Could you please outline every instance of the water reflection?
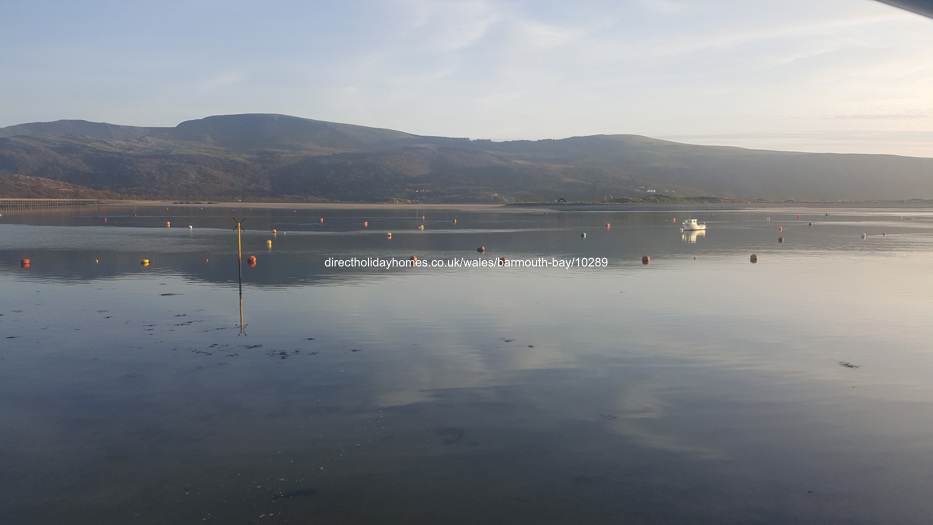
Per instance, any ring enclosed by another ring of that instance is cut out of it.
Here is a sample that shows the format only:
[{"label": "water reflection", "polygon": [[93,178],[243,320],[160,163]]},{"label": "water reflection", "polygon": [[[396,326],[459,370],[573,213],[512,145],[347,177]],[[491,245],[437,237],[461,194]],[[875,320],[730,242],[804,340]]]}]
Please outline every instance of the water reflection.
[{"label": "water reflection", "polygon": [[695,244],[698,238],[705,237],[707,231],[703,230],[695,230],[691,231],[684,231],[681,236],[682,240],[688,243]]},{"label": "water reflection", "polygon": [[[283,210],[250,213],[236,250],[229,209],[212,216],[141,208],[93,226],[0,224],[0,327],[6,342],[0,350],[0,434],[0,507],[9,523],[59,522],[63,511],[75,522],[118,522],[138,513],[152,521],[278,521],[498,523],[624,522],[721,523],[922,522],[933,510],[925,492],[933,461],[933,422],[929,311],[933,226],[929,213],[868,210],[822,216],[823,210],[694,211],[715,231],[698,243],[678,239],[680,212],[436,212],[348,210],[328,214]],[[607,257],[608,267],[375,269],[327,267],[328,257],[411,257],[423,260]],[[233,266],[233,255],[261,255],[255,267]],[[251,328],[245,331],[242,295],[249,296]],[[235,283],[240,298],[238,318],[230,306]],[[164,228],[167,219],[194,229]]]}]

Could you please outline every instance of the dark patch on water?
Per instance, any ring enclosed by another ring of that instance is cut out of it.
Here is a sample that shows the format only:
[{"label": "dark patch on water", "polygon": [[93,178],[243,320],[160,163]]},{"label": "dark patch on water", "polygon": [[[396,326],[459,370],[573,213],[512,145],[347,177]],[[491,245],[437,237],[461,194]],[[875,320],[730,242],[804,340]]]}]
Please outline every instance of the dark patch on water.
[{"label": "dark patch on water", "polygon": [[843,367],[853,369],[857,369],[861,367],[861,365],[859,365],[852,363],[848,361],[839,361],[839,365]]},{"label": "dark patch on water", "polygon": [[445,427],[437,430],[437,434],[441,437],[444,443],[449,445],[459,443],[465,435],[466,431],[460,427]]},{"label": "dark patch on water", "polygon": [[308,487],[286,492],[280,492],[274,495],[273,494],[273,499],[288,499],[295,498],[308,497],[316,495],[319,491],[316,489],[311,487]]}]

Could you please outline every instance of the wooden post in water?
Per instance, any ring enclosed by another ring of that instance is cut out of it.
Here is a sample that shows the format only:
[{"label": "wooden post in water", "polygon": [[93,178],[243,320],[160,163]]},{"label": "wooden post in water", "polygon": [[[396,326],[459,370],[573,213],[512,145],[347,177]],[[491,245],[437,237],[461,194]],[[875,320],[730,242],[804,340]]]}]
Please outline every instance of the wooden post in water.
[{"label": "wooden post in water", "polygon": [[243,320],[242,286],[242,254],[241,233],[242,227],[241,225],[244,219],[239,219],[233,218],[237,225],[237,252],[238,274],[239,304],[239,315],[240,323],[239,321],[240,334],[245,334],[245,326]]}]

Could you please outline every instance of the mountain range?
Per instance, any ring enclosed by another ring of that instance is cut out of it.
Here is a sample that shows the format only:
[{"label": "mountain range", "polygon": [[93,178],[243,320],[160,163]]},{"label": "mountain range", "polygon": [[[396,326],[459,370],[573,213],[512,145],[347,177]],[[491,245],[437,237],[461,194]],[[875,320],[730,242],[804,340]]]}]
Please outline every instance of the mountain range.
[{"label": "mountain range", "polygon": [[137,127],[73,120],[22,124],[0,128],[0,197],[162,198],[180,200],[215,199],[382,202],[513,202],[594,201],[647,198],[656,196],[779,201],[843,201],[933,199],[933,159],[890,155],[799,153],[682,144],[635,135],[601,135],[542,140],[491,141],[416,135],[399,131],[269,114],[218,115],[182,123],[174,127]]}]

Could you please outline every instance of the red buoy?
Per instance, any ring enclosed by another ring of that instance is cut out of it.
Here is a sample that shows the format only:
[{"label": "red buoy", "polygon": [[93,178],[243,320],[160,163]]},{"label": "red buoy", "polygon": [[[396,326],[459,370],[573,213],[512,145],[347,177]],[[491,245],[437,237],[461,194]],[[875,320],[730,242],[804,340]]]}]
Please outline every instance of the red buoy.
[{"label": "red buoy", "polygon": [[252,255],[247,258],[247,264],[251,267],[255,267],[257,263],[257,260],[255,256]]},{"label": "red buoy", "polygon": [[30,259],[26,258],[22,258],[20,263],[23,268],[29,268],[30,266]]},{"label": "red buoy", "polygon": [[320,223],[323,223],[324,222],[324,218],[322,216],[319,220]]},{"label": "red buoy", "polygon": [[650,262],[650,256],[646,255],[645,254],[642,258],[642,264],[644,265],[648,265]]},{"label": "red buoy", "polygon": [[611,228],[611,224],[607,222],[605,225],[606,230]]},{"label": "red buoy", "polygon": [[364,221],[363,225],[364,227],[368,227],[369,224],[368,221]]}]

